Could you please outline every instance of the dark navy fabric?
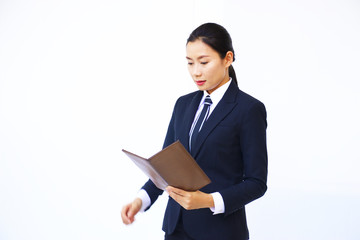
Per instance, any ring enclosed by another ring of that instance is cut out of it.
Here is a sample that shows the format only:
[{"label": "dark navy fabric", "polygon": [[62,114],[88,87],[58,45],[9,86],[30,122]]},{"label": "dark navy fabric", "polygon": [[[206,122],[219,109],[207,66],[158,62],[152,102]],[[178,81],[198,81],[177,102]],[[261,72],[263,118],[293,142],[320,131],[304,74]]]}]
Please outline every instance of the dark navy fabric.
[{"label": "dark navy fabric", "polygon": [[[266,143],[266,130],[267,126],[265,105],[258,100],[240,90],[233,81],[226,92],[207,120],[199,134],[195,145],[190,153],[211,180],[210,184],[200,190],[206,193],[219,192],[223,198],[225,206],[225,213],[216,215],[208,208],[193,210],[186,210],[169,197],[163,223],[163,230],[169,235],[175,231],[180,215],[182,218],[183,228],[190,237],[199,240],[245,240],[249,238],[249,234],[246,221],[245,205],[262,196],[267,191],[267,167],[268,161]],[[189,132],[201,99],[203,95],[203,91],[197,91],[181,97],[176,102],[168,129],[163,148],[178,140],[189,150]],[[149,180],[142,188],[148,192],[152,205],[163,191],[159,189]]]}]

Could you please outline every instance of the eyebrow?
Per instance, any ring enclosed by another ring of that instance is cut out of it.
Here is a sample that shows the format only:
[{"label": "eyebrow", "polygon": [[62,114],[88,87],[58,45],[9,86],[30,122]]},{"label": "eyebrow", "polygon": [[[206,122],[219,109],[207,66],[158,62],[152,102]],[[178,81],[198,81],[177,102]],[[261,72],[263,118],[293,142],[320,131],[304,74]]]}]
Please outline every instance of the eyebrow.
[{"label": "eyebrow", "polygon": [[[196,59],[201,59],[206,57],[210,57],[207,55],[202,55],[200,56]],[[186,59],[190,60],[194,60],[193,59],[187,56],[186,55]]]}]

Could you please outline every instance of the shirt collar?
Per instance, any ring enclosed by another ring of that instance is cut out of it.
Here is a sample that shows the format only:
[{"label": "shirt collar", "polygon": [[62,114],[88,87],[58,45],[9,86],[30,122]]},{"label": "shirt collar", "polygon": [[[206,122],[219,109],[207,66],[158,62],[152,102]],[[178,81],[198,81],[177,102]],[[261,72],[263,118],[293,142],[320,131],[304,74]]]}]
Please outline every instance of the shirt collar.
[{"label": "shirt collar", "polygon": [[203,96],[200,103],[202,104],[204,101],[206,96],[209,95],[210,95],[213,107],[214,105],[215,107],[220,100],[221,100],[229,86],[232,80],[232,78],[230,78],[230,80],[223,85],[221,86],[210,94],[207,93],[207,91],[203,91]]}]

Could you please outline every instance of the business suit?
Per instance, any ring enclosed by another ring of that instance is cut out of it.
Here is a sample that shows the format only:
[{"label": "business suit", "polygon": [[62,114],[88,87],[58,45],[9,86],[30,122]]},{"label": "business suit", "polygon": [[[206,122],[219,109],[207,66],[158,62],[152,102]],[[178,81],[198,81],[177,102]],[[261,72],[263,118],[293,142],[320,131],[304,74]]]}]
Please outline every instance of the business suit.
[{"label": "business suit", "polygon": [[[219,192],[224,200],[225,210],[223,214],[213,215],[210,209],[206,208],[194,210],[185,210],[171,198],[169,199],[164,218],[163,229],[168,235],[174,231],[181,215],[184,230],[192,237],[197,240],[210,240],[214,239],[231,240],[244,240],[249,238],[244,205],[262,196],[266,192],[267,166],[266,133],[266,111],[264,106],[261,102],[240,90],[235,83],[231,82],[223,97],[210,116],[200,132],[191,153],[201,167],[213,182],[200,190],[206,193]],[[176,102],[163,147],[165,147],[178,140],[189,150],[189,132],[200,101],[203,95],[203,91],[197,91],[181,97]],[[143,187],[149,195],[152,205],[162,192],[149,180]]]}]

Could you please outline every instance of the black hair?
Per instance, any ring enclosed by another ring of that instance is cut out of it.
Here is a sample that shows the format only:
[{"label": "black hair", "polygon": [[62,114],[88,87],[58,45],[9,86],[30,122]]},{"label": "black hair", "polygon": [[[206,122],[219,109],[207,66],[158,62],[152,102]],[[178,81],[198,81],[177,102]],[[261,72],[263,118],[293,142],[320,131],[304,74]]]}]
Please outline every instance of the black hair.
[{"label": "black hair", "polygon": [[[218,52],[221,58],[225,58],[227,52],[230,51],[233,53],[233,61],[235,61],[235,53],[232,44],[232,40],[229,34],[225,28],[218,24],[214,23],[205,23],[196,28],[190,35],[188,39],[187,38],[187,43],[197,41],[195,40],[200,40],[209,46],[217,52]],[[237,80],[236,75],[234,69],[232,65],[230,65],[229,70],[229,75],[237,85]]]}]

